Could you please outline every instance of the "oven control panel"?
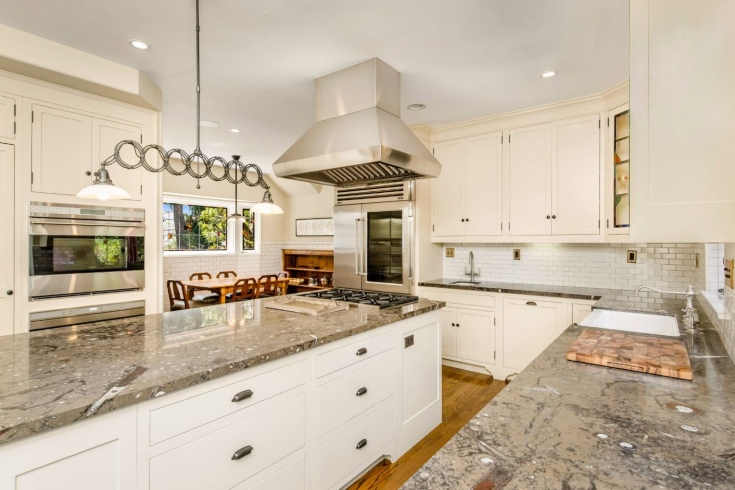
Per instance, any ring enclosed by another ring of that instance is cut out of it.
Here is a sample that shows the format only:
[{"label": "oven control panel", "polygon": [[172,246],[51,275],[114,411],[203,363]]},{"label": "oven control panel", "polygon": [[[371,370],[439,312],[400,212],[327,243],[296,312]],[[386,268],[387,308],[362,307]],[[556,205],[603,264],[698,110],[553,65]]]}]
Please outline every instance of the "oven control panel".
[{"label": "oven control panel", "polygon": [[30,205],[30,217],[37,217],[59,218],[76,219],[94,219],[124,221],[134,221],[143,222],[145,217],[145,212],[143,209],[121,208],[75,205],[31,202]]}]

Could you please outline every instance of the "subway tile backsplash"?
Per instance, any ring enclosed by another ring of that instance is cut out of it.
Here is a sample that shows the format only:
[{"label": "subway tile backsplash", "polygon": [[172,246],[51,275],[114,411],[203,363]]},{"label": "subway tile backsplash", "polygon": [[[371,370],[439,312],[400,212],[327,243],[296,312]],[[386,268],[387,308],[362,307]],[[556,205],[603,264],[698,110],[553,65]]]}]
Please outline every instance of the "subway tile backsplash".
[{"label": "subway tile backsplash", "polygon": [[[475,268],[480,270],[479,280],[501,282],[588,287],[630,290],[642,285],[675,289],[684,288],[693,282],[697,244],[636,243],[636,244],[445,244],[445,247],[455,247],[455,258],[444,258],[443,275],[447,278],[464,278],[469,266],[469,252],[473,251]],[[637,250],[637,263],[627,263],[627,250]],[[513,249],[521,249],[521,260],[513,260]]]}]

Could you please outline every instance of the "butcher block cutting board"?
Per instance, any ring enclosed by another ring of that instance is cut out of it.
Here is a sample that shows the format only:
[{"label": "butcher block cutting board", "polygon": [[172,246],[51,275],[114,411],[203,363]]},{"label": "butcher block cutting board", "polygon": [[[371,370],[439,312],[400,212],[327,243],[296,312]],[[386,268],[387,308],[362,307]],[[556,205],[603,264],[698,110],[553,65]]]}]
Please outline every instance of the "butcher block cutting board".
[{"label": "butcher block cutting board", "polygon": [[651,374],[687,380],[692,380],[693,376],[691,366],[685,345],[681,340],[647,336],[623,332],[607,330],[593,330],[585,329],[571,346],[565,356],[568,360]]},{"label": "butcher block cutting board", "polygon": [[281,310],[296,313],[307,314],[317,316],[321,315],[349,309],[349,304],[332,301],[313,298],[307,298],[301,297],[290,299],[283,300],[279,299],[265,303],[266,308]]}]

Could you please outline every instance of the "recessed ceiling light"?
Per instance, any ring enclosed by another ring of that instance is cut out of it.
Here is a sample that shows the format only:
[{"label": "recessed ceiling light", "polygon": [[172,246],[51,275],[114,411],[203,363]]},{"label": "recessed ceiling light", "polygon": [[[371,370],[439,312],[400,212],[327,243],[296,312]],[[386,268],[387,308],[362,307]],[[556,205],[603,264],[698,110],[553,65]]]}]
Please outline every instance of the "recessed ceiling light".
[{"label": "recessed ceiling light", "polygon": [[553,71],[546,71],[548,72],[544,72],[541,76],[544,78],[548,78],[553,77],[556,73]]},{"label": "recessed ceiling light", "polygon": [[240,133],[241,131],[242,130],[235,128],[230,129],[231,132],[236,133]]},{"label": "recessed ceiling light", "polygon": [[419,103],[415,103],[417,104],[411,104],[406,107],[410,110],[416,111],[426,109],[426,105]]},{"label": "recessed ceiling light", "polygon": [[132,46],[138,49],[145,50],[149,49],[149,45],[146,43],[142,41],[138,40],[130,40],[129,43]]},{"label": "recessed ceiling light", "polygon": [[200,125],[201,127],[210,128],[215,128],[219,127],[219,124],[213,121],[202,120],[200,121]]}]

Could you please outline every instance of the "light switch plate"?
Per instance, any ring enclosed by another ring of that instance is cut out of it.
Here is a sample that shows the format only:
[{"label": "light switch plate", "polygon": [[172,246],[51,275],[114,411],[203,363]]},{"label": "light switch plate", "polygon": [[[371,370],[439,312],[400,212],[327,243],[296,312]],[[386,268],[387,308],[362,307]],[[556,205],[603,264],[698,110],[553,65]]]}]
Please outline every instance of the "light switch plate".
[{"label": "light switch plate", "polygon": [[454,258],[455,256],[455,249],[452,247],[447,247],[445,250],[445,256],[448,258]]},{"label": "light switch plate", "polygon": [[725,259],[724,264],[725,286],[730,289],[735,289],[734,285],[735,283],[735,259]]},{"label": "light switch plate", "polygon": [[519,249],[514,249],[513,252],[513,260],[521,260],[521,250]]}]

